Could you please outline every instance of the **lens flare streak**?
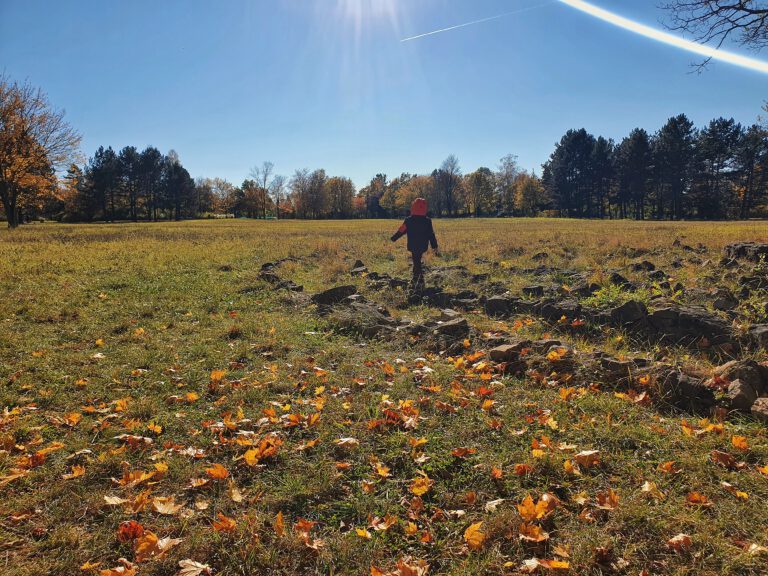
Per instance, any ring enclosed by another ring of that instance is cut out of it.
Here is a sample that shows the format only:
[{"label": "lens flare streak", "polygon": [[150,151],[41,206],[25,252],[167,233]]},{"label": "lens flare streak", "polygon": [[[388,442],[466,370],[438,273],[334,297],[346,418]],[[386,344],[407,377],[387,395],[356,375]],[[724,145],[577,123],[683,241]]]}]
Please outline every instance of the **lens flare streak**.
[{"label": "lens flare streak", "polygon": [[724,62],[768,74],[768,62],[763,61],[727,51],[721,50],[692,41],[684,39],[674,35],[631,20],[582,0],[558,0],[558,1],[584,13],[613,25],[656,41],[697,54],[706,58]]}]

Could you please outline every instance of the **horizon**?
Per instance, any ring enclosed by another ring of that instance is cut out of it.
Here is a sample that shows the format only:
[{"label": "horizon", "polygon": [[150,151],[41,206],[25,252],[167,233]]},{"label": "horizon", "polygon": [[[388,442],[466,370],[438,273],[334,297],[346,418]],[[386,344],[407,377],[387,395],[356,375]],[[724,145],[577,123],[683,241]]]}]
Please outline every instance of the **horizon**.
[{"label": "horizon", "polygon": [[[564,132],[578,128],[619,141],[637,126],[653,133],[670,117],[684,112],[698,128],[721,115],[749,126],[762,111],[764,78],[757,72],[714,61],[701,73],[691,72],[697,56],[632,35],[556,2],[486,0],[468,5],[453,1],[428,0],[417,5],[395,0],[346,0],[305,3],[232,2],[212,10],[208,2],[169,2],[156,7],[145,1],[122,5],[82,2],[74,9],[37,0],[30,2],[6,1],[0,9],[0,48],[6,56],[5,71],[13,80],[30,82],[47,93],[54,107],[66,110],[66,118],[83,136],[81,151],[90,158],[98,147],[155,146],[164,153],[174,149],[193,177],[220,177],[238,186],[262,161],[273,161],[276,172],[289,177],[297,168],[324,168],[328,174],[350,177],[359,190],[379,172],[393,178],[404,172],[428,174],[453,153],[465,174],[483,166],[494,169],[503,155],[516,154],[521,168],[538,173]],[[600,0],[598,6],[660,29],[664,12],[647,3]],[[100,82],[78,79],[91,68]],[[403,43],[403,39],[428,33],[433,35]]]}]

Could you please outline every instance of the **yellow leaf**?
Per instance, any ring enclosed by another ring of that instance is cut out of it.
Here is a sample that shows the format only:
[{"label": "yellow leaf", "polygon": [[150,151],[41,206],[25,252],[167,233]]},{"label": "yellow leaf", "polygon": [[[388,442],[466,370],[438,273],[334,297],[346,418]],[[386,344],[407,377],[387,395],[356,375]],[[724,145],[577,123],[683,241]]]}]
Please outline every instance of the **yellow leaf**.
[{"label": "yellow leaf", "polygon": [[84,475],[86,470],[84,466],[78,465],[74,465],[71,469],[71,473],[63,474],[62,477],[64,480],[68,480],[80,477]]},{"label": "yellow leaf", "polygon": [[468,546],[472,550],[478,550],[482,547],[487,535],[481,531],[483,523],[482,521],[471,525],[464,531],[464,538]]},{"label": "yellow leaf", "polygon": [[410,486],[410,490],[413,494],[417,496],[421,496],[427,493],[435,482],[425,474],[412,480]]},{"label": "yellow leaf", "polygon": [[285,527],[284,520],[282,512],[278,512],[275,519],[274,528],[275,532],[278,537],[283,537],[285,533]]},{"label": "yellow leaf", "polygon": [[217,520],[213,521],[212,525],[215,531],[220,532],[226,532],[230,533],[235,531],[237,527],[237,523],[234,519],[230,518],[219,512],[217,515]]},{"label": "yellow leaf", "polygon": [[739,450],[744,451],[748,450],[749,446],[747,438],[743,436],[733,435],[731,441],[733,446]]}]

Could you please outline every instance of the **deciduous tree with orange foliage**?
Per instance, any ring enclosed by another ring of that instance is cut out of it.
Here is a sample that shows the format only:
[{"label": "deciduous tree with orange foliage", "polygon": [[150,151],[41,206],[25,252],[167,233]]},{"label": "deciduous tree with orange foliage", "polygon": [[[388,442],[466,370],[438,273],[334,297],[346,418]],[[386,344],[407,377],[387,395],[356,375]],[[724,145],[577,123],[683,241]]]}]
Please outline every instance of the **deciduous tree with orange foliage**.
[{"label": "deciduous tree with orange foliage", "polygon": [[27,83],[21,84],[11,81],[5,76],[0,76],[0,196],[10,229],[16,227],[20,223],[23,209],[28,201],[36,201],[39,195],[47,190],[52,192],[56,185],[55,171],[73,160],[77,153],[81,137],[64,119],[64,112],[52,108],[45,94]]}]

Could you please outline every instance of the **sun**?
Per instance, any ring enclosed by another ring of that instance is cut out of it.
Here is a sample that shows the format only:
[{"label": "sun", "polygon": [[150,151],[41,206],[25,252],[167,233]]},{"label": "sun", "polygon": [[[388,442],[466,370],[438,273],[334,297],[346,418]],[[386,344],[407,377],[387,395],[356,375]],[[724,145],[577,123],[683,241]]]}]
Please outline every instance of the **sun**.
[{"label": "sun", "polygon": [[352,25],[357,35],[361,34],[363,29],[367,25],[372,25],[382,21],[388,21],[395,29],[399,29],[399,8],[400,2],[397,0],[337,0],[336,5],[336,13],[339,18]]}]

